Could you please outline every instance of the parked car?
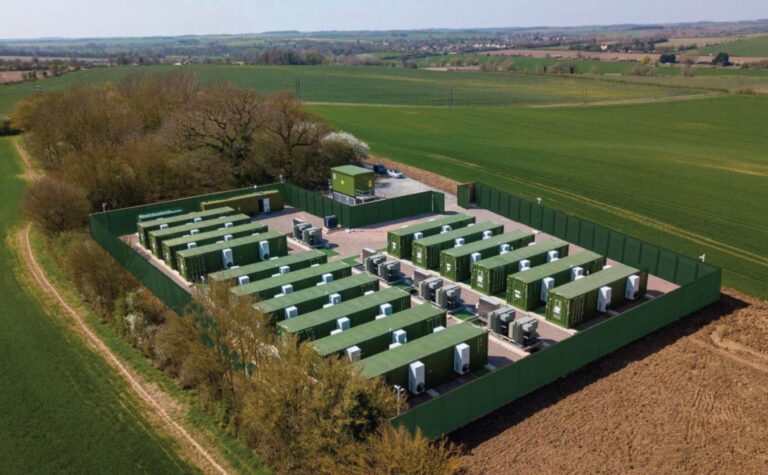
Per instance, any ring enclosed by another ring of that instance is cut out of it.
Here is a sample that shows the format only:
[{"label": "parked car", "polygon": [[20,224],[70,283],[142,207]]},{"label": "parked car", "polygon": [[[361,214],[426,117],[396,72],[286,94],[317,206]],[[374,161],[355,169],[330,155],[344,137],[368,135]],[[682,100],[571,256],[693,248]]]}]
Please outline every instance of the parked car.
[{"label": "parked car", "polygon": [[381,175],[385,175],[389,174],[387,169],[384,165],[380,164],[376,164],[373,166],[373,170],[376,174]]},{"label": "parked car", "polygon": [[388,169],[387,171],[387,175],[392,178],[398,178],[396,179],[404,178],[404,176],[402,173],[395,169]]}]

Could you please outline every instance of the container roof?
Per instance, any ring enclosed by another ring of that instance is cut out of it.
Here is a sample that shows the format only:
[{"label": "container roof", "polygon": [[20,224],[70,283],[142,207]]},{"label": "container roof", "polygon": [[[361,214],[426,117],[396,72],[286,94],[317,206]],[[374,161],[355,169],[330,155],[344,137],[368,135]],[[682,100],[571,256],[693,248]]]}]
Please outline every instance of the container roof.
[{"label": "container roof", "polygon": [[137,224],[142,227],[147,227],[170,223],[181,222],[188,219],[193,219],[197,217],[203,217],[213,215],[219,215],[227,212],[234,213],[236,211],[229,206],[222,207],[203,211],[192,212],[184,214],[171,216],[164,218],[160,218],[153,220],[143,221]]},{"label": "container roof", "polygon": [[178,251],[177,255],[186,258],[198,255],[201,255],[229,248],[232,248],[257,242],[281,237],[285,237],[285,235],[277,231],[268,231],[259,234],[237,238],[227,241],[219,242],[205,245],[190,249],[185,249]]},{"label": "container roof", "polygon": [[232,215],[228,215],[217,217],[216,218],[195,223],[187,223],[170,227],[163,229],[157,229],[150,232],[150,235],[158,237],[162,237],[166,235],[174,234],[179,232],[183,232],[198,228],[202,225],[205,226],[213,226],[219,224],[223,225],[234,220],[238,220],[251,219],[247,215],[241,214],[236,214]]},{"label": "container roof", "polygon": [[389,233],[398,236],[403,236],[412,234],[416,232],[424,232],[422,231],[438,228],[445,224],[451,224],[473,218],[464,214],[456,214],[430,219],[430,220],[403,227],[389,231]]},{"label": "container roof", "polygon": [[355,176],[360,175],[373,174],[373,171],[369,169],[353,165],[345,165],[332,168],[331,171],[334,172],[349,176]]},{"label": "container roof", "polygon": [[268,189],[270,190],[257,191],[250,193],[240,195],[232,196],[225,198],[211,200],[204,203],[207,204],[214,204],[224,202],[228,202],[234,200],[243,199],[261,196],[271,195],[280,193],[280,191],[275,189]]},{"label": "container roof", "polygon": [[236,232],[240,232],[252,230],[256,231],[261,230],[262,232],[267,231],[267,226],[259,222],[251,222],[227,228],[222,227],[193,235],[185,235],[166,240],[167,245],[171,247],[209,238],[213,238]]},{"label": "container roof", "polygon": [[475,263],[476,266],[487,268],[493,268],[509,264],[560,248],[569,244],[565,242],[554,238],[549,240],[542,241],[535,244],[511,251],[508,253],[481,260]]},{"label": "container roof", "polygon": [[382,375],[400,367],[404,366],[445,349],[479,336],[486,334],[485,330],[468,322],[465,322],[448,327],[440,332],[430,334],[393,349],[388,350],[357,362],[353,364],[360,368],[364,376],[369,378]]},{"label": "container roof", "polygon": [[487,230],[495,229],[504,226],[500,224],[492,221],[485,221],[487,222],[478,223],[472,226],[463,227],[446,233],[430,236],[413,242],[425,246],[430,246],[453,240],[455,239]]},{"label": "container roof", "polygon": [[586,250],[559,259],[556,261],[533,267],[528,270],[509,275],[512,278],[527,283],[534,282],[550,276],[559,272],[590,263],[602,257],[602,255]]},{"label": "container roof", "polygon": [[311,328],[316,326],[357,312],[363,309],[374,308],[384,303],[391,302],[406,297],[410,298],[409,294],[396,288],[388,288],[369,295],[356,298],[327,308],[321,309],[293,318],[279,322],[278,323],[282,330],[289,333],[294,333]]},{"label": "container roof", "polygon": [[442,251],[442,253],[453,257],[467,256],[475,252],[484,250],[490,247],[495,247],[502,244],[533,236],[533,233],[523,230],[518,230],[497,235],[490,238],[474,242],[458,247],[456,247]]},{"label": "container roof", "polygon": [[325,285],[301,290],[287,295],[283,297],[270,299],[254,304],[255,307],[265,312],[269,313],[319,297],[332,294],[340,291],[370,283],[378,282],[378,278],[367,273],[356,275],[335,281]]},{"label": "container roof", "polygon": [[610,269],[601,270],[583,278],[563,285],[550,290],[550,293],[561,296],[565,298],[572,298],[630,276],[634,274],[639,274],[641,271],[635,268],[618,263],[614,263]]},{"label": "container roof", "polygon": [[317,352],[324,356],[342,351],[361,342],[367,341],[401,328],[445,314],[445,311],[430,304],[424,304],[395,313],[383,319],[375,320],[362,325],[355,326],[338,334],[329,336],[315,340],[313,344]]},{"label": "container roof", "polygon": [[280,266],[293,264],[307,261],[323,257],[325,254],[318,250],[309,250],[265,261],[261,261],[235,268],[227,269],[211,273],[208,277],[217,280],[226,280],[235,278],[240,276],[276,268]]},{"label": "container roof", "polygon": [[258,293],[264,290],[279,287],[283,285],[298,282],[308,278],[321,276],[326,273],[352,267],[352,265],[341,261],[330,262],[313,267],[309,267],[291,272],[275,277],[270,277],[248,283],[248,284],[236,286],[231,288],[232,292],[238,295],[246,295]]}]

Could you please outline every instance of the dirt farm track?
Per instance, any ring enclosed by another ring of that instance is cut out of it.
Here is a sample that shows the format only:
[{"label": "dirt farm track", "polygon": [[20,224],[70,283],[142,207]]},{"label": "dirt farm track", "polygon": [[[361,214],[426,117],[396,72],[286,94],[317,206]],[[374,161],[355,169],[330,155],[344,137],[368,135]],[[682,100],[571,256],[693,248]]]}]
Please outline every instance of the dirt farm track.
[{"label": "dirt farm track", "polygon": [[768,474],[768,303],[727,290],[719,302],[608,356],[565,378],[527,396],[456,432],[451,439],[465,446],[467,463],[472,473],[550,474],[555,473],[721,473]]}]

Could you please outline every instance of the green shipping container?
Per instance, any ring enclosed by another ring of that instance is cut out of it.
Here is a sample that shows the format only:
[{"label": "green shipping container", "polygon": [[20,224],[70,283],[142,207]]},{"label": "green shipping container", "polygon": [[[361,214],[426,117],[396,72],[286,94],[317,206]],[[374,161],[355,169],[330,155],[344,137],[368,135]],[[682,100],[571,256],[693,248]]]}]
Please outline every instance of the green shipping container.
[{"label": "green shipping container", "polygon": [[546,317],[549,321],[568,328],[575,327],[581,323],[601,314],[598,308],[600,289],[605,286],[611,287],[611,299],[607,306],[609,308],[620,306],[628,301],[626,296],[627,282],[631,276],[637,276],[638,280],[637,299],[645,295],[647,286],[647,273],[622,264],[614,264],[609,268],[596,272],[591,275],[550,290],[548,296],[546,308]]},{"label": "green shipping container", "polygon": [[250,281],[256,281],[268,278],[279,273],[280,267],[287,266],[291,272],[303,269],[316,264],[323,264],[327,262],[327,255],[321,251],[317,250],[310,250],[277,258],[273,258],[268,261],[264,261],[214,272],[209,274],[208,278],[214,281],[221,282],[227,282],[233,285],[237,283],[237,279],[242,276],[247,276]]},{"label": "green shipping container", "polygon": [[562,285],[571,281],[572,268],[581,267],[585,275],[589,275],[600,270],[605,265],[606,259],[602,256],[591,251],[584,251],[563,258],[556,261],[540,265],[526,271],[514,273],[507,277],[507,302],[514,306],[524,310],[532,310],[546,304],[542,297],[542,281],[546,278],[554,278],[554,287]]},{"label": "green shipping container", "polygon": [[202,221],[217,218],[221,216],[236,214],[231,207],[222,207],[205,211],[194,212],[151,220],[143,221],[137,223],[137,230],[141,245],[149,249],[149,232],[161,228],[179,226],[184,224],[191,223],[196,219]]},{"label": "green shipping container", "polygon": [[243,214],[253,215],[266,212],[278,211],[284,209],[284,201],[282,193],[277,190],[267,190],[263,191],[213,201],[203,202],[200,207],[204,210],[224,206],[228,206]]},{"label": "green shipping container", "polygon": [[454,347],[462,342],[470,345],[470,372],[481,369],[487,364],[488,344],[488,335],[485,330],[467,322],[463,322],[397,347],[375,355],[355,363],[365,377],[383,377],[387,385],[397,385],[408,389],[409,377],[409,364],[420,360],[425,366],[425,385],[428,389],[450,381],[459,376],[454,370]]},{"label": "green shipping container", "polygon": [[271,316],[275,320],[285,320],[285,309],[294,306],[298,309],[298,316],[320,309],[329,302],[329,296],[338,293],[341,297],[342,302],[363,296],[366,291],[379,291],[379,278],[365,273],[345,278],[332,283],[295,292],[279,298],[274,298],[254,304],[254,308]]},{"label": "green shipping container", "polygon": [[387,252],[391,255],[398,258],[411,260],[412,254],[412,245],[415,233],[421,233],[423,238],[439,234],[443,226],[447,225],[454,229],[463,228],[470,224],[475,223],[475,217],[462,214],[453,215],[432,219],[412,225],[402,227],[388,232],[388,239]]},{"label": "green shipping container", "polygon": [[189,235],[175,238],[164,241],[162,245],[163,255],[163,259],[167,265],[176,270],[178,268],[177,255],[179,251],[188,249],[189,244],[194,242],[198,248],[204,246],[220,242],[224,240],[224,236],[230,235],[235,239],[268,232],[268,226],[262,223],[249,221],[248,223],[235,226],[228,228],[220,227],[217,229],[193,235]]},{"label": "green shipping container", "polygon": [[351,328],[342,333],[345,333],[374,320],[376,316],[380,314],[380,306],[384,304],[390,304],[394,315],[409,308],[411,304],[411,295],[396,288],[388,288],[367,296],[352,299],[330,307],[314,311],[297,317],[282,321],[277,323],[277,331],[281,334],[295,334],[301,340],[315,340],[329,336],[331,332],[337,328],[337,319],[344,317],[349,319]]},{"label": "green shipping container", "polygon": [[455,243],[456,239],[463,238],[466,244],[476,241],[481,240],[485,231],[489,231],[494,235],[503,233],[504,228],[502,224],[489,221],[476,224],[418,240],[413,242],[412,260],[414,265],[427,269],[437,269],[440,265],[440,253],[444,250],[455,247]]},{"label": "green shipping container", "polygon": [[334,262],[315,266],[274,277],[272,277],[242,285],[235,286],[230,289],[235,295],[242,296],[246,296],[251,295],[259,299],[264,300],[272,298],[281,293],[283,285],[291,285],[294,292],[319,285],[322,281],[322,276],[329,273],[334,281],[351,276],[352,272],[352,265],[341,261]]},{"label": "green shipping container", "polygon": [[546,263],[549,251],[557,251],[560,258],[567,256],[569,247],[568,243],[555,239],[550,239],[512,251],[508,253],[475,262],[472,267],[472,273],[471,284],[474,289],[489,295],[495,295],[505,291],[508,275],[519,271],[519,265],[521,260],[529,260],[531,267]]},{"label": "green shipping container", "polygon": [[482,260],[483,259],[500,254],[502,245],[507,244],[511,246],[512,250],[525,246],[534,241],[534,233],[522,230],[519,230],[501,234],[462,246],[449,249],[442,251],[440,255],[440,273],[445,277],[457,282],[468,280],[471,276],[471,255],[477,252]]},{"label": "green shipping container", "polygon": [[425,304],[395,313],[385,318],[372,321],[346,330],[339,334],[326,336],[313,342],[316,351],[322,356],[337,355],[342,356],[347,348],[355,346],[361,349],[361,358],[366,358],[388,350],[389,346],[393,341],[393,331],[402,330],[406,332],[407,341],[412,341],[432,333],[436,326],[446,326],[446,312],[430,304]]},{"label": "green shipping container", "polygon": [[190,235],[193,232],[202,233],[226,227],[230,222],[232,226],[246,224],[251,222],[250,218],[246,215],[242,214],[224,216],[209,220],[202,221],[198,223],[185,224],[180,226],[176,226],[160,230],[161,229],[154,230],[149,233],[149,239],[150,247],[154,255],[159,258],[163,259],[163,242],[172,239]]},{"label": "green shipping container", "polygon": [[[178,270],[182,277],[189,281],[195,281],[209,273],[227,268],[223,258],[223,251],[230,248],[232,252],[232,261],[234,265],[243,265],[269,259],[273,257],[286,255],[288,251],[286,235],[276,231],[269,231],[257,235],[238,238],[228,241],[205,245],[197,248],[180,250],[176,254]],[[261,258],[260,244],[263,240],[268,243],[269,251],[267,256]]]},{"label": "green shipping container", "polygon": [[374,193],[374,172],[368,169],[352,165],[338,166],[331,169],[332,177],[332,189],[337,192],[352,197],[363,195],[370,195]]}]

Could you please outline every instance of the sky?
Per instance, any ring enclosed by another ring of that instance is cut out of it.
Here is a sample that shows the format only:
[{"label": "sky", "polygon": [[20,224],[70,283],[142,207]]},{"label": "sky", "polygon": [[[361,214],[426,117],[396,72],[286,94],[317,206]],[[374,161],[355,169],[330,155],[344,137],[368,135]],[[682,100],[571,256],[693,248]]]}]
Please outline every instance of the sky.
[{"label": "sky", "polygon": [[706,20],[719,21],[768,18],[768,0],[762,0],[520,0],[321,0],[95,0],[2,0],[0,8],[0,39],[54,37],[172,36],[188,34],[251,33],[285,30],[315,31],[330,30],[373,30],[396,29],[508,27],[519,26],[564,26],[633,23],[665,23]]}]

